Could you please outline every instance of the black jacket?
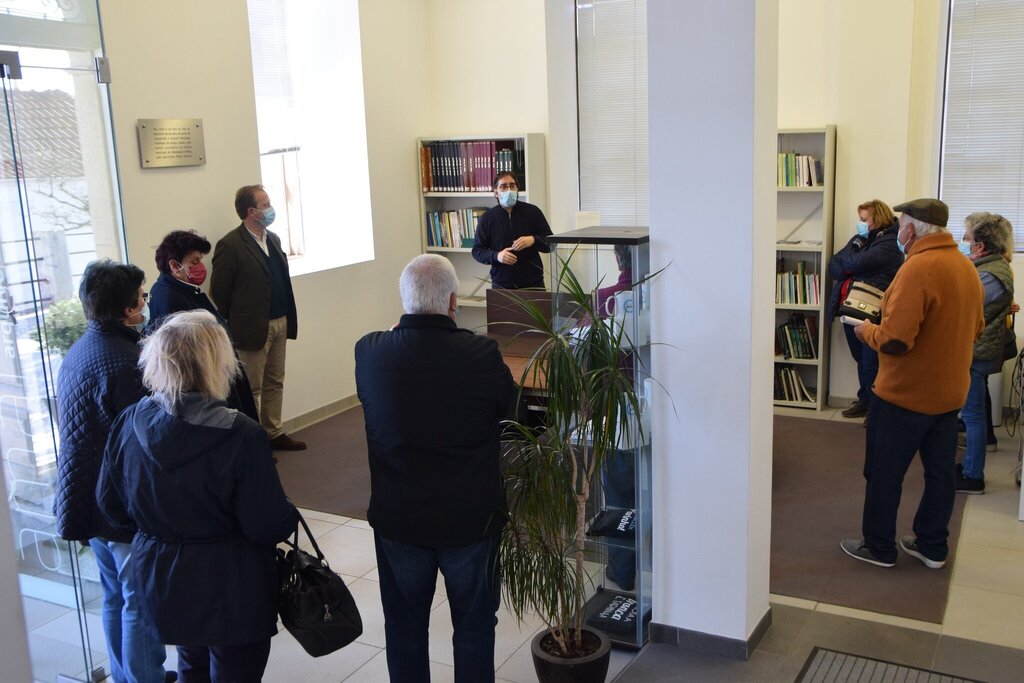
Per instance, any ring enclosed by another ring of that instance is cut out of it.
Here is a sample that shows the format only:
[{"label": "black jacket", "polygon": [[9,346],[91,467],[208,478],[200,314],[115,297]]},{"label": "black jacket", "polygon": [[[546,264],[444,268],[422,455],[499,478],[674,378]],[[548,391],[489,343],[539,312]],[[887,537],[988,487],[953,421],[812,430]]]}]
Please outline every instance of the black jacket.
[{"label": "black jacket", "polygon": [[[166,317],[177,312],[193,310],[206,310],[212,313],[227,330],[227,322],[220,314],[209,298],[199,287],[179,280],[167,273],[161,273],[157,280],[150,289],[149,308],[151,321],[144,331],[147,336],[158,329]],[[227,401],[228,406],[241,411],[259,423],[259,415],[249,380],[245,372],[241,372],[233,379]]]},{"label": "black jacket", "polygon": [[[488,210],[479,218],[472,254],[477,261],[490,267],[490,275],[493,287],[505,289],[544,287],[543,265],[539,254],[551,252],[545,238],[553,233],[541,210],[536,206],[520,201],[514,205],[511,214],[499,204]],[[516,237],[531,235],[537,239],[532,247],[517,252],[518,261],[513,265],[500,264],[497,260],[498,253],[511,246]]]},{"label": "black jacket", "polygon": [[293,533],[297,520],[295,510],[285,496],[275,468],[266,434],[258,423],[219,402],[207,401],[197,394],[185,394],[181,403],[171,409],[158,397],[147,397],[121,414],[113,425],[96,496],[100,509],[113,526],[138,529],[132,541],[132,564],[145,611],[163,643],[191,646],[239,645],[269,638],[276,633],[276,591],[275,544]]},{"label": "black jacket", "polygon": [[122,410],[138,401],[146,394],[137,365],[140,353],[138,333],[122,324],[91,321],[83,335],[71,348],[63,359],[57,379],[57,413],[60,441],[57,456],[58,473],[53,511],[57,519],[57,529],[62,538],[84,542],[93,537],[124,542],[131,540],[132,530],[114,531],[96,509],[94,495],[104,449],[111,425]]},{"label": "black jacket", "polygon": [[357,392],[364,409],[371,478],[371,496],[367,518],[377,533],[390,540],[427,547],[463,547],[497,533],[504,525],[505,498],[499,475],[500,421],[511,415],[517,389],[494,340],[460,329],[444,315],[403,315],[396,330],[366,334],[355,346]]},{"label": "black jacket", "polygon": [[904,256],[897,246],[898,220],[888,226],[871,231],[866,239],[855,234],[844,247],[833,255],[828,264],[828,275],[834,280],[829,307],[830,321],[837,311],[843,283],[848,278],[866,283],[884,291],[892,281],[904,260]]},{"label": "black jacket", "polygon": [[[209,294],[228,323],[229,334],[238,349],[253,351],[262,348],[266,341],[269,329],[269,314],[271,303],[271,274],[267,258],[243,223],[218,241],[213,254]],[[268,250],[275,250],[283,263],[287,325],[287,339],[297,339],[297,312],[289,273],[287,256],[282,250],[279,237],[267,229],[266,239]]]}]

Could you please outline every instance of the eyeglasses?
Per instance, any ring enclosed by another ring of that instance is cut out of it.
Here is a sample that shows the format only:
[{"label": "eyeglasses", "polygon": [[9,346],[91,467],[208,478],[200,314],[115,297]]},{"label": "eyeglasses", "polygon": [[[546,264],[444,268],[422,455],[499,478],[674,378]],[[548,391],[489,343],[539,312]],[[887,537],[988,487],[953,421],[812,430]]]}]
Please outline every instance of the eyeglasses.
[{"label": "eyeglasses", "polygon": [[504,183],[506,184],[501,184],[496,187],[500,191],[506,191],[517,190],[518,188],[516,183]]}]

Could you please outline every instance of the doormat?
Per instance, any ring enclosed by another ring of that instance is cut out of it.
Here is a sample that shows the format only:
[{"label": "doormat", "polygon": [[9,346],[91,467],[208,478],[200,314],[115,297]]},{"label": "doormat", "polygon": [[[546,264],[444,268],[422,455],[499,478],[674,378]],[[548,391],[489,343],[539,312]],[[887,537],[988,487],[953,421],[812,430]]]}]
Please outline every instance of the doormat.
[{"label": "doormat", "polygon": [[848,683],[876,681],[914,681],[918,683],[983,683],[974,679],[967,679],[927,670],[817,647],[814,647],[794,683]]}]

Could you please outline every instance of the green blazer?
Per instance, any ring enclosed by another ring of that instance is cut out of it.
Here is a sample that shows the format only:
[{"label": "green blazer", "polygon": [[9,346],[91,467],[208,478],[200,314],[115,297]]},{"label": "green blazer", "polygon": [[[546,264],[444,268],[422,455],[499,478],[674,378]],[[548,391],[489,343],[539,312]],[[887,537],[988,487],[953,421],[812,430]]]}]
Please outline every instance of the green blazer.
[{"label": "green blazer", "polygon": [[[217,242],[212,260],[210,294],[218,309],[227,321],[234,345],[241,350],[254,351],[263,347],[268,336],[271,295],[271,275],[266,256],[244,225],[240,224]],[[287,307],[287,339],[297,339],[297,312],[289,273],[287,257],[282,250],[279,237],[267,229],[266,234],[268,249],[276,250],[284,263]]]}]

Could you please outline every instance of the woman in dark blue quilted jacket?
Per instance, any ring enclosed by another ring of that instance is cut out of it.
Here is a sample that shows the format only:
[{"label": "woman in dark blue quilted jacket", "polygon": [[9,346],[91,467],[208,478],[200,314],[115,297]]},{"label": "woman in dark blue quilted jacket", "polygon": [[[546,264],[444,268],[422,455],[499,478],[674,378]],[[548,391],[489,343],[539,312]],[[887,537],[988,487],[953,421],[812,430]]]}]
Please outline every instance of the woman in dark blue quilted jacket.
[{"label": "woman in dark blue quilted jacket", "polygon": [[232,379],[240,370],[226,331],[209,311],[190,311],[172,315],[144,341],[140,360],[144,384],[153,394],[123,412],[113,424],[96,495],[100,510],[115,528],[136,528],[131,552],[144,608],[163,642],[178,645],[179,677],[181,681],[260,681],[268,659],[271,638],[277,631],[275,545],[293,533],[297,522],[296,509],[287,501],[271,457],[271,447],[260,424],[224,404]]},{"label": "woman in dark blue quilted jacket", "polygon": [[138,367],[140,330],[147,320],[145,298],[142,288],[145,273],[137,267],[105,260],[89,263],[83,275],[78,294],[89,322],[86,333],[68,350],[56,379],[60,444],[57,455],[58,475],[54,508],[58,531],[64,539],[89,543],[97,562],[103,594],[102,617],[108,647],[112,677],[115,682],[164,683],[165,649],[142,615],[132,573],[130,545],[133,529],[116,529],[107,523],[96,507],[95,490],[108,432],[118,413],[140,400],[146,394]]},{"label": "woman in dark blue quilted jacket", "polygon": [[[202,258],[212,250],[210,242],[193,231],[176,230],[167,234],[155,251],[155,259],[160,275],[151,288],[149,304],[152,319],[143,333],[148,335],[157,329],[166,317],[177,312],[202,309],[211,312],[227,330],[226,322],[220,315],[209,297],[199,288],[206,280],[207,272]],[[230,394],[227,399],[228,406],[241,411],[258,422],[259,415],[248,378],[243,371],[232,381]]]}]

